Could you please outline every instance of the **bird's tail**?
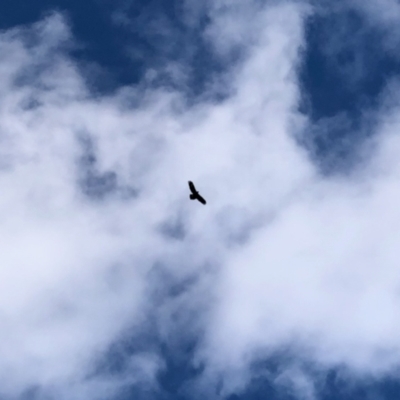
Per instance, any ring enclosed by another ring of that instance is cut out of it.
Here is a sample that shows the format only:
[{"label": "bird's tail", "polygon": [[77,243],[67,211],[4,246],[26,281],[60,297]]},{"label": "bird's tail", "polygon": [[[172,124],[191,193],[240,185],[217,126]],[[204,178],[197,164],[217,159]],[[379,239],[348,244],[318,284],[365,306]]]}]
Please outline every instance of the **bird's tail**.
[{"label": "bird's tail", "polygon": [[191,200],[195,200],[196,198],[197,197],[193,194],[191,194],[190,197]]}]

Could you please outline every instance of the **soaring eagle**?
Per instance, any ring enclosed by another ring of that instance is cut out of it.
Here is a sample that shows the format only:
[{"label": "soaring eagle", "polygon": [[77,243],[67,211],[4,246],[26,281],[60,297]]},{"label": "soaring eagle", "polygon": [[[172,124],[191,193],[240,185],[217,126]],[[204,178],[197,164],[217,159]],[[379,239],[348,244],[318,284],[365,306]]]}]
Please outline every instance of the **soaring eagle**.
[{"label": "soaring eagle", "polygon": [[190,199],[193,200],[197,199],[200,202],[204,205],[206,204],[206,200],[202,197],[196,189],[192,181],[190,181],[188,182],[190,190],[192,194],[190,194]]}]

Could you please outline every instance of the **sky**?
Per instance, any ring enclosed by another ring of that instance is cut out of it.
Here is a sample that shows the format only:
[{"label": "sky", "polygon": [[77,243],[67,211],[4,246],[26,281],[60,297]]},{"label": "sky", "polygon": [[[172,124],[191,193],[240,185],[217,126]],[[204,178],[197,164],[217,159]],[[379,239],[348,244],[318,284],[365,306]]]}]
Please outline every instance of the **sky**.
[{"label": "sky", "polygon": [[[39,2],[17,0],[0,3],[0,400],[262,400],[395,400],[400,390],[400,161],[400,3],[396,0],[230,0],[114,0],[46,0]],[[188,180],[192,180],[207,202],[207,206],[189,200]]]}]

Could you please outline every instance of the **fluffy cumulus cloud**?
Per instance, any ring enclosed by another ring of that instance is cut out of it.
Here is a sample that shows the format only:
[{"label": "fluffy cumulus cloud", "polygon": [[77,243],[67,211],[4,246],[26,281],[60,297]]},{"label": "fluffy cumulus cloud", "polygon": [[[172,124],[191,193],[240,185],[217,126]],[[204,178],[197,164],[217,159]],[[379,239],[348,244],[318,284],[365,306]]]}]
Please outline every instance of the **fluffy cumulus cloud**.
[{"label": "fluffy cumulus cloud", "polygon": [[[32,26],[15,28],[0,33],[0,114],[0,355],[0,389],[2,398],[14,398],[38,392],[59,399],[85,399],[112,398],[121,388],[132,385],[157,387],[157,376],[167,366],[156,342],[179,351],[179,345],[189,339],[197,342],[191,362],[204,371],[193,385],[200,391],[222,384],[221,396],[244,388],[251,377],[254,365],[287,348],[292,360],[276,384],[292,384],[303,397],[314,398],[314,390],[297,359],[307,360],[324,369],[340,365],[358,373],[386,374],[398,366],[400,354],[400,307],[399,232],[400,224],[399,103],[395,89],[387,88],[377,115],[376,133],[359,151],[361,163],[346,175],[330,177],[321,174],[301,142],[311,127],[308,116],[300,112],[301,90],[298,75],[306,45],[303,28],[313,9],[303,2],[269,2],[242,9],[241,2],[227,4],[220,0],[208,9],[212,22],[203,35],[222,59],[238,49],[241,57],[225,73],[230,95],[220,102],[205,99],[189,106],[179,92],[166,88],[147,88],[146,83],[121,89],[112,95],[96,96],[87,87],[79,69],[68,55],[74,41],[64,17],[55,13]],[[138,349],[130,352],[122,372],[102,376],[100,365],[108,362],[106,352],[128,334]],[[188,200],[187,180],[193,180],[209,203],[204,207]]]}]

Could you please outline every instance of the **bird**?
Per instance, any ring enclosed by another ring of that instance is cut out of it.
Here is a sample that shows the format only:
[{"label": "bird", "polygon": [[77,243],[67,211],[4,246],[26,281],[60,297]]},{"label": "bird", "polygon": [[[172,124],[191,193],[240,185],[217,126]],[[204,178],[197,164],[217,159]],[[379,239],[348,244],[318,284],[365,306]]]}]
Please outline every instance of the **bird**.
[{"label": "bird", "polygon": [[190,199],[193,200],[197,199],[198,201],[204,205],[206,204],[206,200],[202,197],[196,189],[192,181],[188,181],[189,187],[192,194],[190,194]]}]

